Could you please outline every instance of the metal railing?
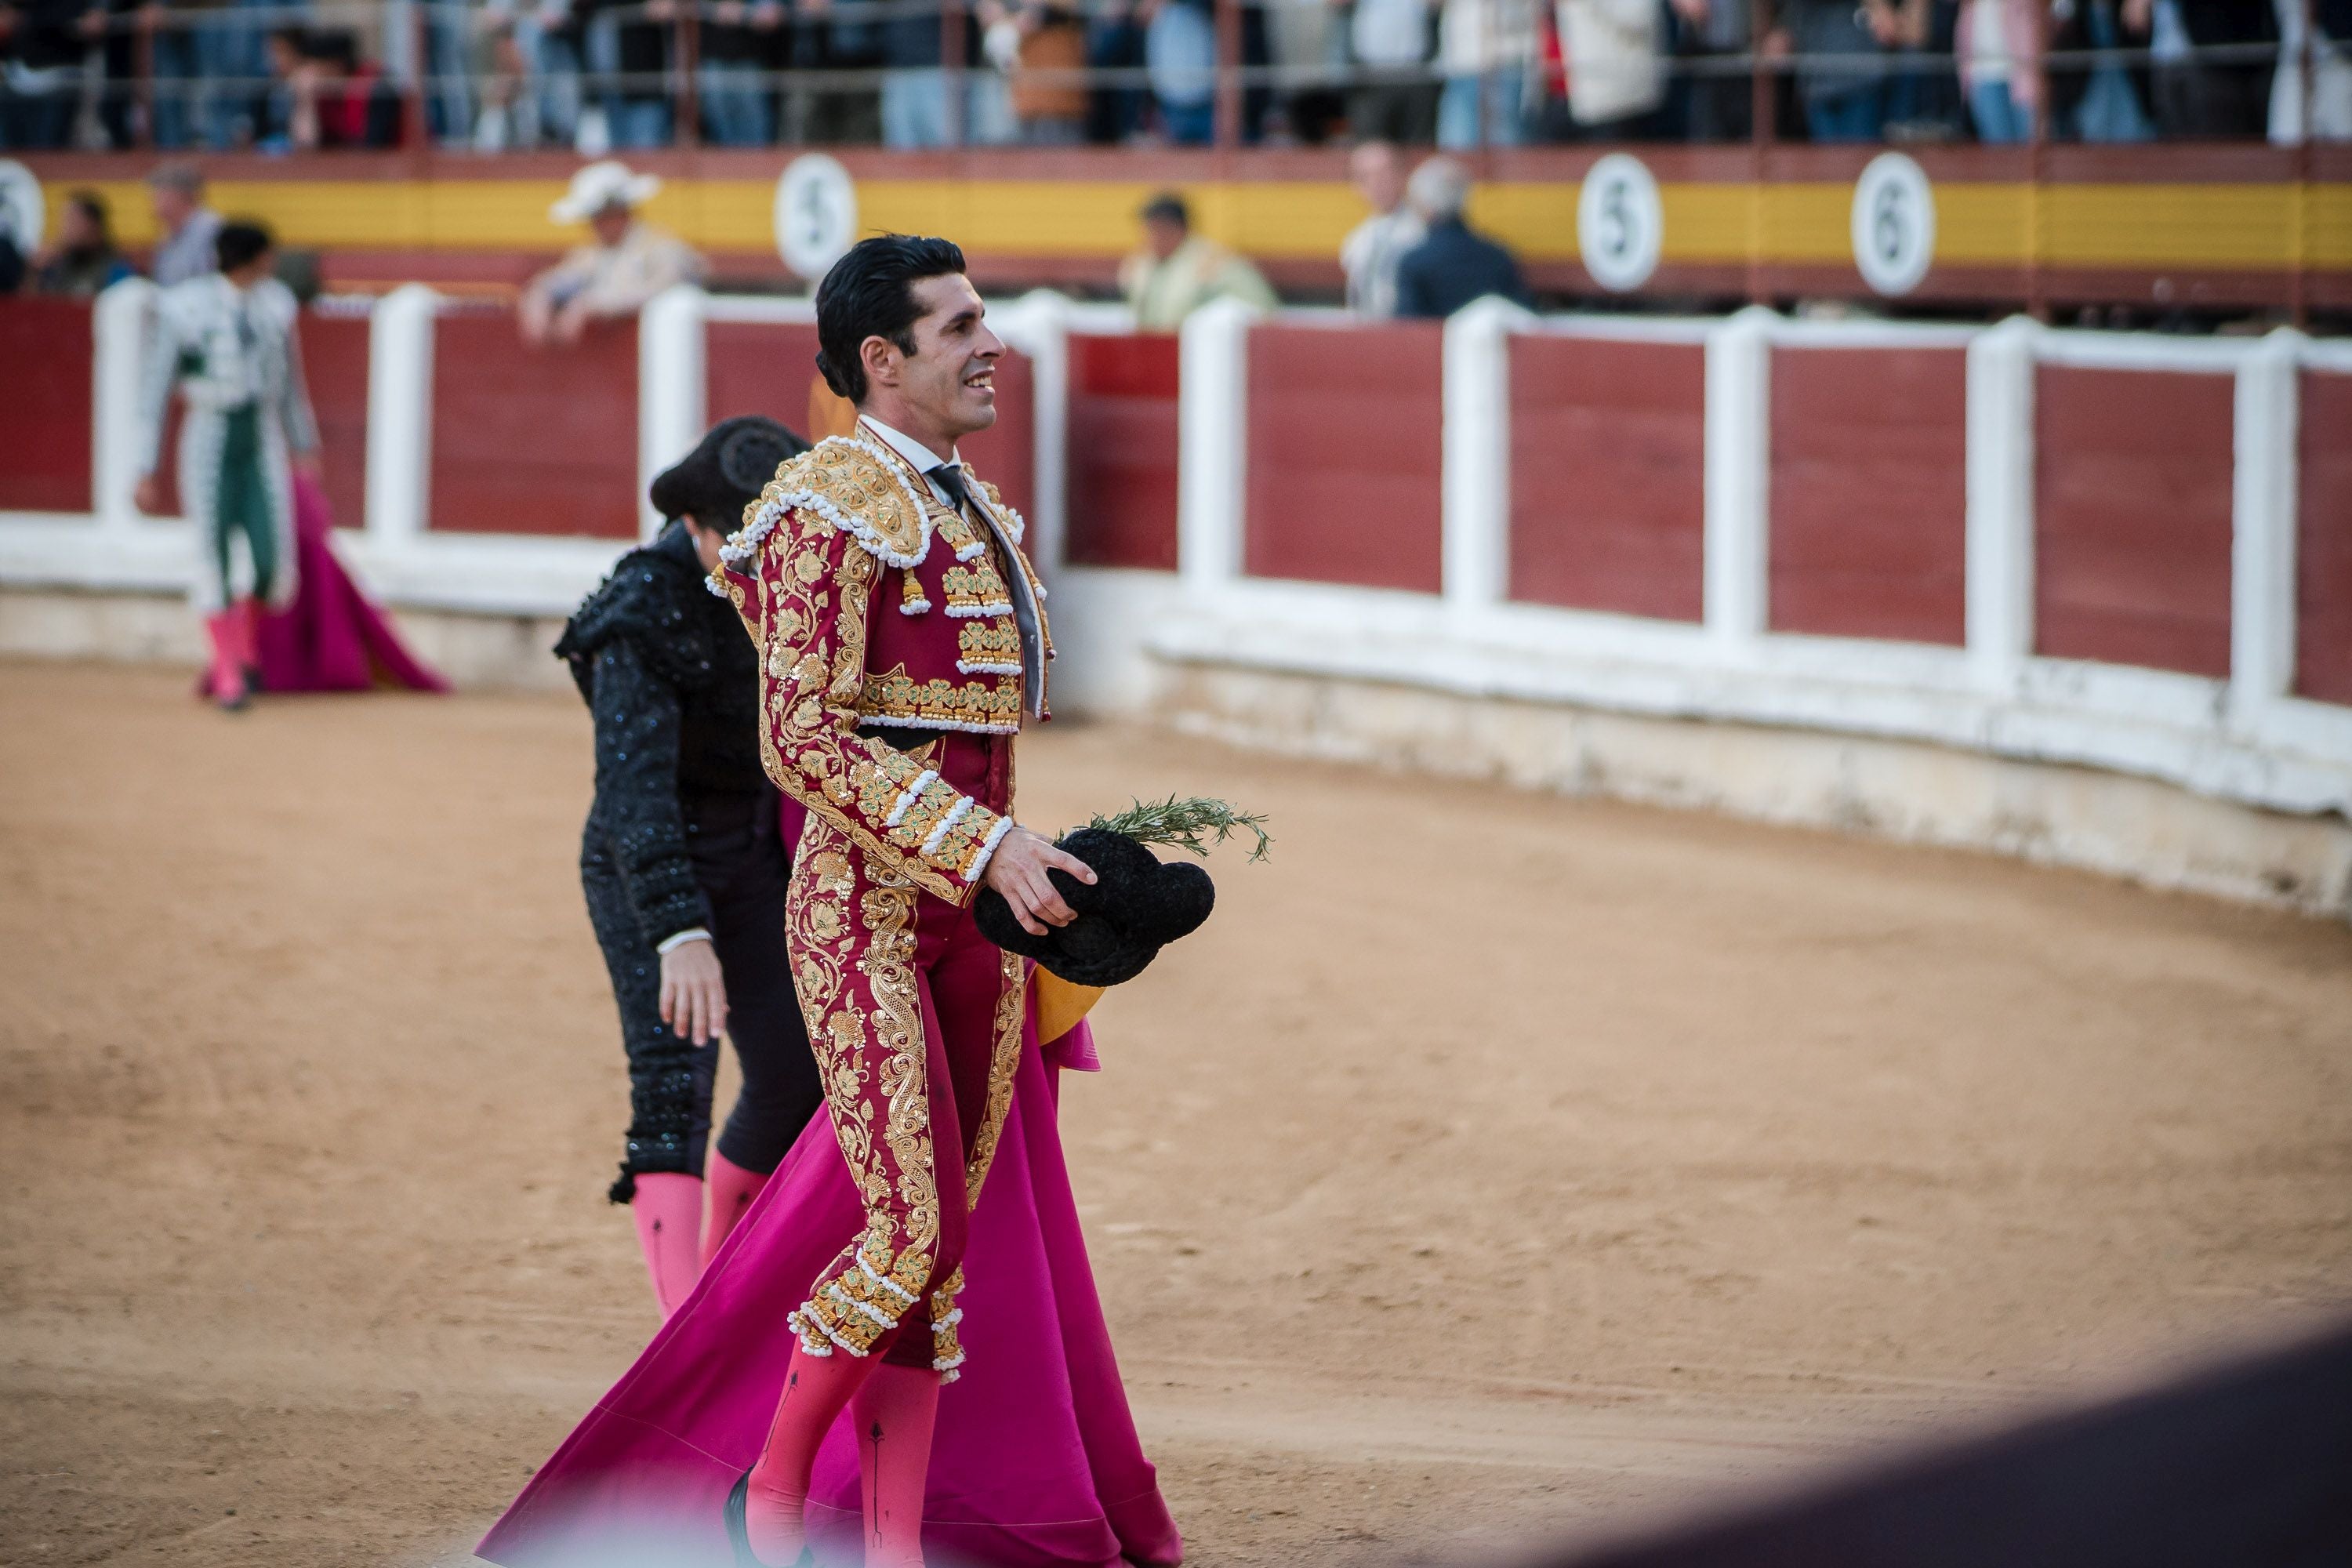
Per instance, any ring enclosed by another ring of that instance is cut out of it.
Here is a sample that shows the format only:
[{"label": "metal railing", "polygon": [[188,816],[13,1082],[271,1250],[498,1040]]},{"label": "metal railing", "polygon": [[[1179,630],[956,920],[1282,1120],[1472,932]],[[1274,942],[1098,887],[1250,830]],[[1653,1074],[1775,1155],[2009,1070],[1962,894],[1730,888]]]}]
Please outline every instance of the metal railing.
[{"label": "metal railing", "polygon": [[[1433,0],[1417,10],[1424,58],[1391,65],[1363,64],[1348,48],[1357,7],[1415,0],[232,0],[217,6],[100,10],[48,53],[82,56],[8,74],[0,89],[0,138],[12,147],[322,149],[439,144],[484,150],[873,142],[903,147],[1029,144],[1284,145],[1364,135],[1456,148],[1566,142],[2005,142],[2352,138],[2352,42],[2326,36],[2311,4],[2283,41],[2168,48],[2080,23],[2117,13],[2103,0],[2056,0],[2055,21],[2005,57],[1961,51],[1949,30],[1955,0],[1911,0],[1931,23],[1916,44],[1865,52],[1796,53],[1770,0],[1754,0],[1738,47],[1710,52],[1677,5],[1660,0],[1654,50],[1577,59],[1572,1]],[[1455,5],[1483,19],[1456,25]]]}]

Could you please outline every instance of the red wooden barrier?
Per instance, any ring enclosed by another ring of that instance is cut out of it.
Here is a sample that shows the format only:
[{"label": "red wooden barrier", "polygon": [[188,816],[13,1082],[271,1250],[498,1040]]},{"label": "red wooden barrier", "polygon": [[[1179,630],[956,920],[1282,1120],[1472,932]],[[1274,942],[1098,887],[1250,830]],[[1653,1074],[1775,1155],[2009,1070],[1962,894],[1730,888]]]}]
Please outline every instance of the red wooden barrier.
[{"label": "red wooden barrier", "polygon": [[2230,668],[2234,384],[2227,374],[2090,369],[2045,364],[2039,369],[2036,396],[2036,647],[2041,654],[2225,678]]},{"label": "red wooden barrier", "polygon": [[1403,323],[1343,330],[1265,324],[1251,331],[1248,346],[1248,437],[1244,566],[1248,574],[1437,592],[1442,569],[1442,358],[1440,328],[1434,323]]},{"label": "red wooden barrier", "polygon": [[1774,348],[1771,362],[1769,621],[1774,630],[1963,646],[1966,638],[1966,355],[1960,348]]},{"label": "red wooden barrier", "polygon": [[2304,697],[2352,705],[2352,374],[2307,372],[2302,377],[2299,517],[2296,558],[2297,636],[2295,691]]},{"label": "red wooden barrier", "polygon": [[0,300],[0,364],[10,367],[6,437],[0,444],[0,510],[77,512],[91,510],[92,361],[91,306],[88,302],[50,299]]},{"label": "red wooden barrier", "polygon": [[1066,428],[1067,518],[1065,558],[1080,564],[1169,570],[1177,568],[1179,339],[1174,335],[1073,336],[1067,338],[1069,378]]},{"label": "red wooden barrier", "polygon": [[1705,351],[1697,344],[1640,342],[1529,335],[1510,339],[1511,447],[1508,593],[1516,600],[1685,621],[1703,616]]},{"label": "red wooden barrier", "polygon": [[329,316],[305,311],[299,327],[303,367],[320,435],[324,486],[336,524],[355,529],[363,523],[370,330],[365,316]]},{"label": "red wooden barrier", "polygon": [[747,413],[766,415],[812,441],[824,433],[811,417],[817,411],[812,398],[823,384],[814,364],[818,337],[814,325],[712,321],[706,328],[706,405],[711,423]]},{"label": "red wooden barrier", "polygon": [[[814,363],[819,340],[814,325],[790,323],[710,322],[706,336],[706,405],[711,423],[743,414],[764,414],[813,441],[828,433],[828,421],[845,421],[845,414],[825,387]],[[1009,353],[999,363],[997,376],[997,425],[960,443],[960,453],[1024,516],[1032,508],[1034,490],[1034,407],[1033,366],[1024,356]]]},{"label": "red wooden barrier", "polygon": [[436,323],[432,400],[431,525],[436,531],[579,535],[630,540],[637,535],[637,333],[634,320],[598,324],[578,347],[532,352],[520,345],[510,312],[459,310],[444,315]]}]

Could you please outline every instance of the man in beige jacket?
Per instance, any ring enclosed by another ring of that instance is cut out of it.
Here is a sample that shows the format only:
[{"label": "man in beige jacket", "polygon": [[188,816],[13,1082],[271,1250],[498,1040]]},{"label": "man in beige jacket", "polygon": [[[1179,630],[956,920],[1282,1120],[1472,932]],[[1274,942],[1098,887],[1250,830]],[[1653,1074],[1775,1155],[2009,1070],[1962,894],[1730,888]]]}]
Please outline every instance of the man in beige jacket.
[{"label": "man in beige jacket", "polygon": [[588,223],[594,238],[530,281],[517,304],[521,337],[534,347],[576,342],[593,320],[633,315],[656,295],[678,283],[701,281],[705,269],[702,258],[681,240],[637,219],[635,210],[660,188],[658,176],[635,174],[615,160],[583,166],[574,176],[566,195],[551,207],[551,219],[561,224]]}]

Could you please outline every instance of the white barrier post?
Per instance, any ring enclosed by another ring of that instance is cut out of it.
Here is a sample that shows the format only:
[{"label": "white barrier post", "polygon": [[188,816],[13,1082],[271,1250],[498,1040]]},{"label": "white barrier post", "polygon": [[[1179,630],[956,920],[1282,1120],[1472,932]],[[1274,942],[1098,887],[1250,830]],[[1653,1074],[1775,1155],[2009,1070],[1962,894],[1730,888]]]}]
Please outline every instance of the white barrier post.
[{"label": "white barrier post", "polygon": [[1537,324],[1536,314],[1511,300],[1491,296],[1475,301],[1446,321],[1443,342],[1443,595],[1451,614],[1471,622],[1504,600],[1507,592],[1510,457],[1509,335]]},{"label": "white barrier post", "polygon": [[1067,405],[1068,401],[1067,315],[1070,300],[1055,290],[1034,289],[999,313],[994,322],[1001,337],[1032,361],[1034,493],[1025,547],[1033,562],[1048,576],[1065,563]]},{"label": "white barrier post", "polygon": [[1971,341],[1966,352],[1965,542],[1965,621],[1967,649],[1976,686],[1987,695],[2013,696],[2034,638],[2034,403],[2037,343],[2042,329],[2029,318],[2012,317]]},{"label": "white barrier post", "polygon": [[1221,298],[1191,313],[1181,328],[1179,416],[1179,575],[1189,594],[1212,596],[1242,574],[1245,505],[1247,340],[1256,311],[1238,300]]},{"label": "white barrier post", "polygon": [[1707,334],[1705,351],[1704,478],[1704,618],[1706,630],[1735,658],[1767,628],[1769,579],[1769,420],[1770,331],[1778,318],[1767,309],[1749,306]]},{"label": "white barrier post", "polygon": [[431,289],[412,282],[378,299],[370,320],[364,523],[371,542],[390,552],[414,542],[428,527],[435,320],[439,300]]},{"label": "white barrier post", "polygon": [[692,451],[705,432],[707,414],[705,294],[698,287],[681,283],[653,298],[640,311],[638,321],[638,495],[641,537],[653,539],[665,521],[648,499],[651,484],[659,474]]},{"label": "white barrier post", "polygon": [[2296,629],[2296,534],[2299,491],[2299,384],[2303,334],[2283,328],[2269,334],[2239,368],[2235,377],[2231,679],[2229,702],[2231,722],[2250,731],[2264,704],[2288,694],[2293,683]]},{"label": "white barrier post", "polygon": [[138,515],[133,495],[139,477],[142,437],[139,396],[148,324],[157,289],[151,282],[132,277],[102,290],[94,304],[91,320],[93,363],[92,370],[91,488],[93,511],[101,527],[134,526]]}]

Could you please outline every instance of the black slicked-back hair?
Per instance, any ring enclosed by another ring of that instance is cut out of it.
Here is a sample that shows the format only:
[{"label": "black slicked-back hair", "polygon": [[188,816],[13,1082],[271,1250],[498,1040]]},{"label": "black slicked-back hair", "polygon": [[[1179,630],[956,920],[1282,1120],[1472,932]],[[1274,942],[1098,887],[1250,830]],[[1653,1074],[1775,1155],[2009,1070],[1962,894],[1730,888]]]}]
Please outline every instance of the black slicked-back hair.
[{"label": "black slicked-back hair", "polygon": [[830,389],[855,404],[862,404],[868,389],[859,349],[866,338],[879,335],[911,355],[916,350],[911,328],[921,313],[913,295],[913,285],[929,278],[962,274],[967,267],[960,247],[943,238],[886,235],[860,241],[831,268],[818,288],[815,300],[820,345],[816,364]]},{"label": "black slicked-back hair", "polygon": [[217,233],[215,240],[216,263],[222,272],[230,272],[245,266],[273,247],[274,242],[268,228],[257,222],[240,220],[225,223]]}]

